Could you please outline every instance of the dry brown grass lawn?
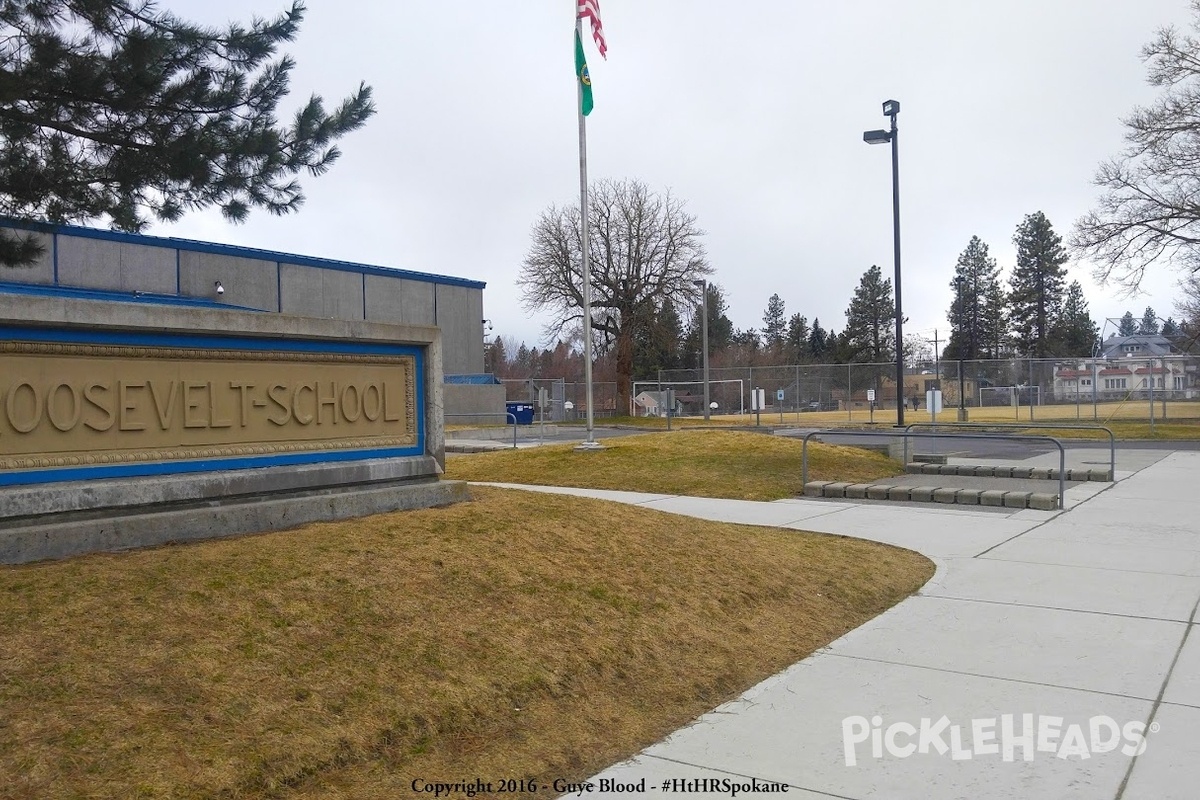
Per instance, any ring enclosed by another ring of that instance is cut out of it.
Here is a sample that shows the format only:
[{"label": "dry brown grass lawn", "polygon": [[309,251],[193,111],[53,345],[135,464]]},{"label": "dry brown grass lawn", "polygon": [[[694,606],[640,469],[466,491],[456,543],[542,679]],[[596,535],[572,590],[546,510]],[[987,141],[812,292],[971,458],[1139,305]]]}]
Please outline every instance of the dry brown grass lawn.
[{"label": "dry brown grass lawn", "polygon": [[0,569],[0,797],[307,797],[384,798],[410,796],[413,779],[582,778],[637,750],[886,609],[922,585],[933,573],[933,564],[915,553],[852,539],[712,523],[578,498],[476,488],[474,503],[308,527],[296,531]]},{"label": "dry brown grass lawn", "polygon": [[[750,500],[772,500],[801,495],[801,440],[747,432],[684,430],[605,439],[603,451],[580,453],[571,445],[558,445],[518,450],[504,450],[452,459],[447,465],[447,477],[455,479],[622,490]],[[901,474],[901,465],[883,455],[858,448],[809,443],[809,479],[861,482]]]}]

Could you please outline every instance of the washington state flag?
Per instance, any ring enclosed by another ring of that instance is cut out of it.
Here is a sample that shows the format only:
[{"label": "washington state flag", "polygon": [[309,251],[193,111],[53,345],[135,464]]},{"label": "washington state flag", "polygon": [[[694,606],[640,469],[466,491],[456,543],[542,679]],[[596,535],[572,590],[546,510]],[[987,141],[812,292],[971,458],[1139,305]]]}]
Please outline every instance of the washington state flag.
[{"label": "washington state flag", "polygon": [[582,115],[587,116],[593,110],[593,103],[592,86],[578,29],[574,33],[575,45],[575,64],[576,74],[581,90],[580,94]]}]

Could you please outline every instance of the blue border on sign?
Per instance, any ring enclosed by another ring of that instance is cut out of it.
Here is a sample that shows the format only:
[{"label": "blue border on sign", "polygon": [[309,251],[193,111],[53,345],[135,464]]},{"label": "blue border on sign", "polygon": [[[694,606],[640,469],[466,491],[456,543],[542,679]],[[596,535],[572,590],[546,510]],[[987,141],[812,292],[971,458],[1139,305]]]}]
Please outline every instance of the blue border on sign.
[{"label": "blue border on sign", "polygon": [[10,486],[98,479],[206,472],[380,458],[407,457],[425,455],[425,355],[422,348],[410,345],[279,339],[200,334],[196,335],[155,334],[132,331],[74,331],[58,329],[40,329],[16,326],[0,326],[0,337],[9,340],[55,343],[149,346],[183,349],[219,349],[253,351],[279,351],[318,354],[406,355],[414,356],[417,436],[416,445],[406,448],[373,448],[293,453],[274,455],[209,458],[5,471],[0,471],[0,486]]}]

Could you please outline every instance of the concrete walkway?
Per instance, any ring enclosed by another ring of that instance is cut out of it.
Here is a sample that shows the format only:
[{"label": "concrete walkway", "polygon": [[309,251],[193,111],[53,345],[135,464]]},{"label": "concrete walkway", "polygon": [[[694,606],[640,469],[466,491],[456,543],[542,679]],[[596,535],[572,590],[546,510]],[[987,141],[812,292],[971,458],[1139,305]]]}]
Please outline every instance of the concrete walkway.
[{"label": "concrete walkway", "polygon": [[[748,796],[751,781],[787,783],[789,798],[1018,798],[1164,800],[1200,797],[1200,512],[1200,453],[1121,452],[1117,483],[1069,488],[1066,512],[990,510],[799,499],[766,503],[568,489],[538,489],[597,497],[708,519],[833,533],[885,542],[919,551],[937,562],[937,574],[918,594],[628,760],[595,776],[592,797],[635,796],[599,790],[601,778],[627,784],[645,780],[645,795],[686,794],[715,797]],[[673,780],[713,779],[706,792]]]}]

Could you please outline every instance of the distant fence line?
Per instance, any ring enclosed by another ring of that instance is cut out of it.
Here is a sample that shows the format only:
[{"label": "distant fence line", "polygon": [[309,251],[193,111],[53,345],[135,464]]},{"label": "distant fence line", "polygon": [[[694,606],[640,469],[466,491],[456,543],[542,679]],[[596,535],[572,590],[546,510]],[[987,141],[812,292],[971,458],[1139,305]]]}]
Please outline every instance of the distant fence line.
[{"label": "distant fence line", "polygon": [[[906,405],[926,408],[928,391],[940,390],[943,407],[1076,405],[1095,408],[1102,404],[1144,404],[1150,417],[1149,403],[1166,403],[1197,402],[1196,416],[1200,416],[1200,356],[1192,354],[1149,355],[1133,352],[1122,358],[963,360],[949,360],[910,367],[905,377],[903,395]],[[765,390],[766,405],[774,411],[792,412],[869,409],[873,404],[874,408],[896,408],[895,362],[836,364],[798,364],[779,366],[731,366],[710,368],[708,402],[718,404],[715,413],[726,414],[752,408],[751,393],[756,387]],[[616,382],[593,382],[594,417],[655,414],[661,390],[674,389],[677,411],[690,416],[703,413],[703,369],[660,370],[657,378],[637,380],[630,408],[618,408]],[[546,388],[549,402],[545,414],[546,421],[576,420],[586,408],[586,384],[552,378],[502,379],[508,401],[537,402],[539,389]]]}]

